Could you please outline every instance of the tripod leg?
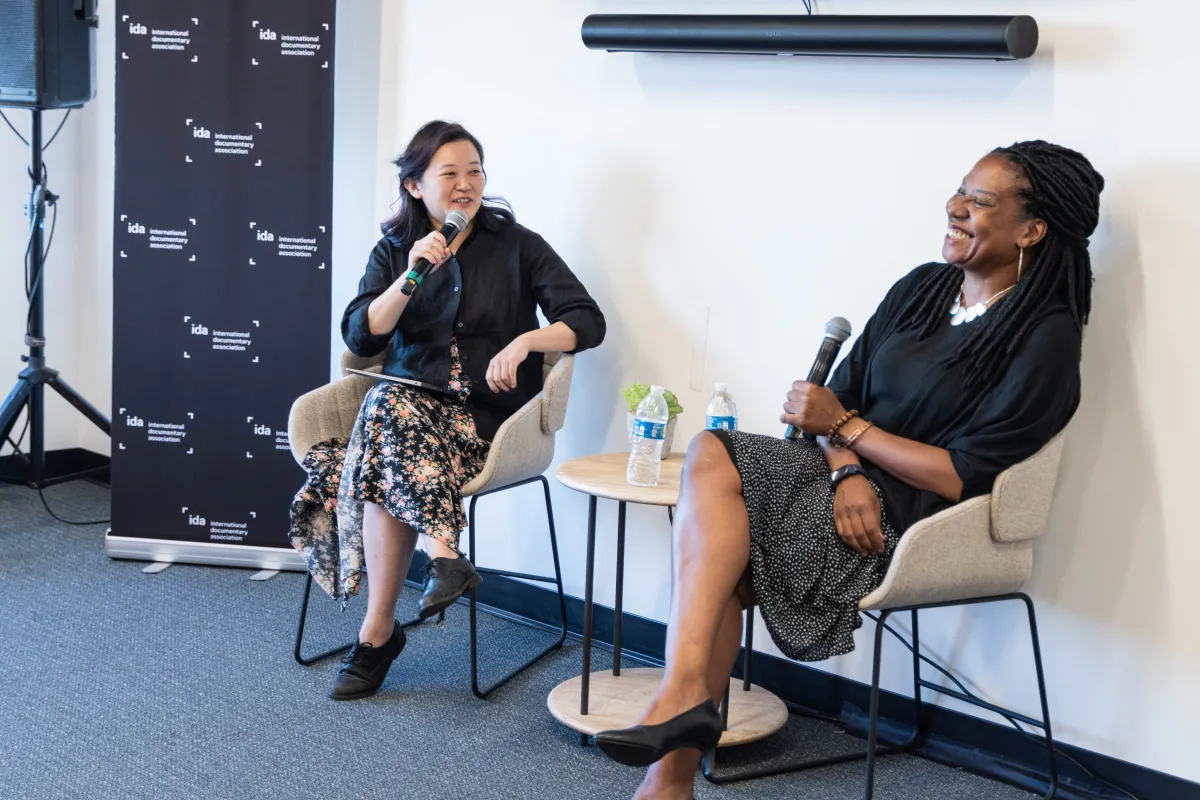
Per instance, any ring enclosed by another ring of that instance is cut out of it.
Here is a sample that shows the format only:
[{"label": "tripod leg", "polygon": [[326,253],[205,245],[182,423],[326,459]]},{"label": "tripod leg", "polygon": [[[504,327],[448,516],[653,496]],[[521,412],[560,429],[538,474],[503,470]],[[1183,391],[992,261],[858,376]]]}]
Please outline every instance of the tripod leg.
[{"label": "tripod leg", "polygon": [[30,385],[25,380],[19,380],[0,407],[0,448],[11,433],[20,414],[21,410],[25,408],[29,397]]},{"label": "tripod leg", "polygon": [[53,389],[86,417],[104,433],[111,436],[111,427],[109,419],[105,416],[60,377],[55,375],[50,384]]}]

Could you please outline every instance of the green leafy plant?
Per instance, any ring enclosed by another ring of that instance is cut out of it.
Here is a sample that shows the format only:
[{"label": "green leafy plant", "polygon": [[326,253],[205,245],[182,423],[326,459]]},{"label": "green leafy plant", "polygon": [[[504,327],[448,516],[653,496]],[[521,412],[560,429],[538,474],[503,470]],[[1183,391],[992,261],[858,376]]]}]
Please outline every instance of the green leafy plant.
[{"label": "green leafy plant", "polygon": [[[635,413],[639,403],[650,393],[650,384],[635,383],[620,391],[626,401],[630,413]],[[664,390],[664,396],[668,405],[669,418],[673,418],[679,415],[683,410],[676,397],[670,390]]]}]

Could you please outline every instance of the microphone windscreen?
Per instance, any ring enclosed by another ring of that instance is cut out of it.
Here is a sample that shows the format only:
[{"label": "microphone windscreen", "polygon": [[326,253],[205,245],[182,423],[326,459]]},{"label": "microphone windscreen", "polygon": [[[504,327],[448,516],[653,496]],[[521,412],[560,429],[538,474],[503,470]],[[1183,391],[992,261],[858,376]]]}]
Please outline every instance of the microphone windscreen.
[{"label": "microphone windscreen", "polygon": [[843,343],[849,339],[852,334],[852,327],[850,322],[844,318],[839,316],[830,319],[825,326],[825,335],[836,340],[840,343]]},{"label": "microphone windscreen", "polygon": [[461,233],[468,226],[468,219],[464,213],[455,209],[450,211],[447,215],[446,219],[446,223],[455,227],[457,231]]}]

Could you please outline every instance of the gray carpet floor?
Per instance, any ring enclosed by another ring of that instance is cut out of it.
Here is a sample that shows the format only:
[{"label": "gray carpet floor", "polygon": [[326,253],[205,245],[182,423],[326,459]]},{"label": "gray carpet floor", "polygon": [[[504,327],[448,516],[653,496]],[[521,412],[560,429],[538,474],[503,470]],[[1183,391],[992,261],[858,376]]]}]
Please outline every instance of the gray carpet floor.
[{"label": "gray carpet floor", "polygon": [[[550,689],[580,671],[580,647],[572,642],[483,702],[470,693],[466,608],[452,608],[443,631],[430,624],[410,632],[408,647],[393,667],[380,694],[363,702],[335,703],[325,696],[339,661],[301,668],[291,655],[302,576],[287,573],[265,582],[250,582],[248,571],[176,565],[157,575],[141,574],[142,563],[112,561],[103,554],[104,526],[71,527],[52,520],[33,490],[0,486],[0,798],[413,798],[546,799],[630,798],[642,773],[613,763],[553,719],[545,706]],[[889,755],[878,770],[876,798],[913,800],[1015,800],[1033,795],[921,759]],[[778,798],[856,800],[862,796],[862,762],[721,787],[698,781],[696,798]],[[805,748],[815,754],[841,752],[864,746],[830,724],[793,717],[784,733],[726,758],[733,767]],[[551,639],[549,634],[484,614],[480,625],[481,649],[491,678]],[[345,613],[321,594],[310,615],[311,647],[327,647],[352,637],[365,604],[358,598]],[[78,482],[45,492],[54,512],[71,519],[107,517],[108,491]],[[411,615],[416,593],[406,590],[398,615]],[[595,668],[605,668],[607,655],[600,651]]]}]

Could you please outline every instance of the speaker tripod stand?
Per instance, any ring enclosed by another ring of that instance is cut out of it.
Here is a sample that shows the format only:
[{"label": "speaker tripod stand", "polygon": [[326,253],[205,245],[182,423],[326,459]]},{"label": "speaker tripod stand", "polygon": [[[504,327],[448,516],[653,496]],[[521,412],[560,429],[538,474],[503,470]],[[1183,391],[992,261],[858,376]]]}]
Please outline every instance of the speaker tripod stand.
[{"label": "speaker tripod stand", "polygon": [[31,189],[27,208],[31,225],[27,249],[30,286],[28,325],[25,341],[30,353],[21,359],[28,365],[19,374],[15,385],[0,407],[0,444],[8,440],[23,409],[27,411],[27,423],[30,439],[25,467],[22,473],[14,473],[10,466],[18,458],[8,458],[4,463],[6,470],[0,477],[0,482],[15,483],[38,489],[108,470],[107,466],[58,475],[47,475],[45,444],[45,389],[49,386],[107,435],[111,435],[110,420],[63,380],[58,371],[46,366],[44,326],[44,267],[43,226],[47,204],[58,199],[48,191],[43,178],[42,111],[33,109],[29,141]]}]

